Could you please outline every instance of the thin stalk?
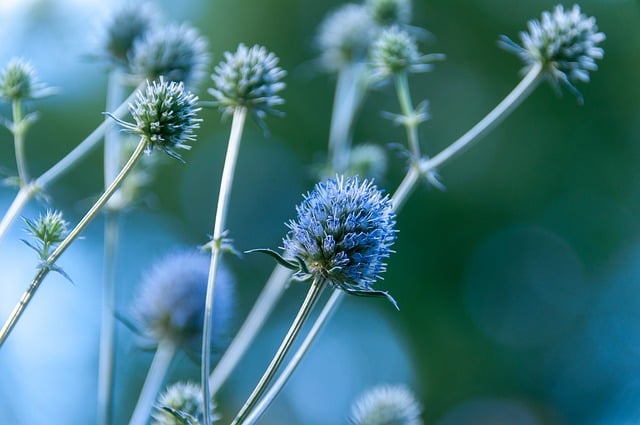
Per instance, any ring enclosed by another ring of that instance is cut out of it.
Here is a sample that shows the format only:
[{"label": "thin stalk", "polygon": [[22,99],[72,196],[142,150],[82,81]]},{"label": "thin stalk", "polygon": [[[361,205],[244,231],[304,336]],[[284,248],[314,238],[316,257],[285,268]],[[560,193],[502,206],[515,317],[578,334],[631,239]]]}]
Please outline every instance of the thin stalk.
[{"label": "thin stalk", "polygon": [[345,292],[339,289],[334,289],[330,297],[327,301],[307,335],[286,366],[261,400],[247,417],[244,423],[246,425],[254,424],[270,406],[287,382],[293,373],[321,330],[322,330],[344,298]]},{"label": "thin stalk", "polygon": [[20,184],[21,187],[29,183],[30,178],[27,170],[26,161],[24,150],[24,137],[27,127],[27,123],[23,119],[22,103],[19,99],[12,102],[13,126],[12,130],[14,137],[14,143],[16,162]]},{"label": "thin stalk", "polygon": [[209,385],[211,394],[216,394],[238,363],[257,334],[262,328],[277,302],[281,297],[285,290],[292,273],[292,271],[280,265],[276,265],[271,275],[257,299],[243,324],[225,352],[216,365],[209,377]]},{"label": "thin stalk", "polygon": [[[110,425],[112,421],[112,401],[115,342],[115,299],[116,263],[119,234],[119,210],[110,206],[121,204],[116,199],[120,192],[116,191],[108,203],[106,208],[104,228],[104,256],[100,338],[98,376],[97,421],[98,425]],[[113,181],[121,166],[122,150],[120,132],[117,128],[113,127],[105,133],[104,154],[104,180],[105,188]],[[109,74],[107,94],[106,110],[116,109],[126,95],[126,90],[120,72],[116,70]]]},{"label": "thin stalk", "polygon": [[148,423],[152,410],[155,401],[166,376],[168,370],[174,358],[177,351],[175,344],[169,341],[164,340],[159,343],[153,359],[130,421],[128,425],[144,425]]},{"label": "thin stalk", "polygon": [[24,293],[0,331],[0,346],[1,348],[13,328],[47,274],[54,269],[54,264],[60,256],[94,218],[112,195],[140,157],[144,153],[147,143],[145,139],[141,139],[135,150],[118,175],[96,202],[80,221],[57,247],[46,260],[28,288]]},{"label": "thin stalk", "polygon": [[417,161],[421,156],[417,129],[420,122],[416,114],[411,98],[408,82],[408,76],[406,71],[395,75],[394,81],[400,107],[404,117],[403,124],[406,130],[409,148],[412,155],[412,160]]},{"label": "thin stalk", "polygon": [[[0,222],[0,240],[4,236],[11,224],[30,200],[35,194],[44,190],[53,182],[63,175],[87,155],[102,139],[107,129],[113,124],[113,120],[109,119],[105,119],[95,130],[69,153],[39,177],[23,187]],[[122,119],[128,110],[128,105],[133,99],[137,91],[136,89],[112,114],[117,119]]]},{"label": "thin stalk", "polygon": [[462,152],[484,136],[488,132],[494,128],[516,108],[533,90],[544,77],[544,68],[539,64],[535,64],[528,72],[516,87],[491,111],[479,122],[458,139],[431,159],[422,161],[420,165],[420,171],[423,173],[430,171],[445,163]]},{"label": "thin stalk", "polygon": [[245,424],[245,418],[251,411],[267,388],[292,345],[296,337],[299,333],[303,325],[326,285],[323,280],[316,278],[312,283],[302,304],[281,344],[269,365],[260,380],[247,400],[230,425],[236,425]]},{"label": "thin stalk", "polygon": [[222,249],[222,240],[225,227],[228,207],[239,149],[247,113],[247,109],[243,107],[237,107],[234,112],[226,156],[221,180],[212,239],[212,253],[208,279],[203,328],[201,376],[201,383],[203,390],[204,424],[211,425],[211,400],[208,382],[209,380],[211,352],[211,334],[213,318],[214,293],[216,277]]}]

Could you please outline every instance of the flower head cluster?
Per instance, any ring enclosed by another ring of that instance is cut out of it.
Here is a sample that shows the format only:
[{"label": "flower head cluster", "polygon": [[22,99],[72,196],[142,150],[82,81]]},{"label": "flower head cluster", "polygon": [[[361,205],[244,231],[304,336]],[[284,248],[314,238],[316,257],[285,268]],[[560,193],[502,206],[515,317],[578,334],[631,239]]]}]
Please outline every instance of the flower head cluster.
[{"label": "flower head cluster", "polygon": [[186,143],[195,139],[194,130],[198,128],[202,119],[197,118],[197,113],[200,109],[197,105],[198,98],[190,92],[186,91],[182,82],[168,82],[162,78],[149,84],[145,91],[139,91],[133,104],[128,105],[130,112],[136,124],[129,123],[116,119],[116,121],[126,129],[138,135],[146,141],[149,149],[158,148],[175,158],[181,160],[180,156],[174,149],[178,148],[191,149]]},{"label": "flower head cluster", "polygon": [[195,87],[201,82],[205,75],[210,62],[210,57],[207,51],[208,44],[205,38],[201,36],[197,29],[186,24],[177,25],[172,24],[167,26],[154,28],[135,42],[129,56],[131,72],[142,79],[155,80],[162,76],[169,81],[183,82],[188,87]]},{"label": "flower head cluster", "polygon": [[329,13],[320,26],[316,39],[316,43],[321,53],[321,60],[324,67],[329,71],[333,72],[338,71],[355,62],[365,62],[367,50],[376,32],[376,24],[369,10],[365,5],[348,3]]},{"label": "flower head cluster", "polygon": [[382,26],[386,26],[398,24],[407,24],[410,22],[412,13],[412,7],[411,0],[366,0],[365,4],[373,18],[375,22]]},{"label": "flower head cluster", "polygon": [[[209,267],[209,257],[197,251],[185,251],[171,254],[154,265],[141,282],[138,294],[132,308],[132,314],[143,335],[155,341],[166,340],[186,348],[197,348],[201,342]],[[232,278],[226,268],[220,268],[214,305],[214,321],[215,325],[213,339],[214,343],[220,344],[223,330],[231,315],[232,291]]]},{"label": "flower head cluster", "polygon": [[[153,418],[152,425],[198,425],[203,423],[204,409],[201,386],[190,382],[179,382],[169,387],[158,399],[158,411],[153,414]],[[220,417],[212,412],[210,423],[217,421]],[[215,408],[213,400],[211,400],[212,411]]]},{"label": "flower head cluster", "polygon": [[12,58],[5,68],[0,71],[0,99],[4,99],[8,101],[16,101],[39,98],[46,96],[52,93],[52,89],[47,87],[46,85],[39,81],[35,70],[31,63],[21,58]]},{"label": "flower head cluster", "polygon": [[26,226],[26,231],[31,237],[35,239],[35,243],[24,240],[26,244],[37,252],[41,260],[45,261],[49,256],[52,250],[56,248],[58,244],[64,240],[68,230],[68,223],[64,220],[61,211],[55,211],[47,210],[45,214],[41,214],[35,221],[24,219]]},{"label": "flower head cluster", "polygon": [[578,94],[572,83],[578,81],[589,82],[589,72],[597,70],[596,60],[602,58],[604,53],[603,49],[597,46],[605,39],[605,34],[599,31],[594,17],[588,17],[580,11],[580,7],[576,4],[570,9],[565,11],[562,5],[558,5],[552,12],[543,11],[541,20],[532,20],[528,22],[528,32],[520,32],[521,46],[517,44],[504,35],[499,42],[503,47],[517,54],[526,63],[526,71],[535,64],[539,64],[544,67],[554,86],[561,84],[567,85],[574,93]]},{"label": "flower head cluster", "polygon": [[158,25],[159,19],[159,14],[155,8],[149,3],[128,3],[113,11],[105,23],[100,43],[106,57],[110,62],[128,69],[128,65],[129,57],[136,42],[144,37],[147,33]]},{"label": "flower head cluster", "polygon": [[343,289],[367,292],[386,267],[385,260],[389,255],[396,238],[395,217],[390,199],[385,195],[370,181],[353,178],[338,177],[315,185],[314,190],[305,196],[303,202],[296,207],[298,219],[288,222],[289,231],[284,240],[285,256],[302,260],[311,277],[327,281]]},{"label": "flower head cluster", "polygon": [[384,385],[373,388],[362,395],[352,406],[350,420],[355,425],[422,425],[423,423],[420,417],[422,409],[421,405],[415,398],[412,392],[404,386],[400,385]]},{"label": "flower head cluster", "polygon": [[426,55],[421,55],[418,50],[416,42],[412,36],[406,31],[397,26],[393,26],[385,29],[380,33],[371,46],[370,57],[370,62],[372,77],[377,80],[386,78],[392,75],[404,72],[424,72],[430,70],[432,66],[430,62],[437,59],[441,59],[442,55],[438,54]]},{"label": "flower head cluster", "polygon": [[213,87],[209,89],[209,93],[215,98],[215,103],[225,115],[233,113],[236,108],[244,107],[251,111],[259,120],[265,119],[267,113],[277,113],[275,107],[285,103],[278,93],[285,88],[285,83],[281,81],[286,74],[284,70],[278,66],[279,58],[263,46],[255,45],[248,49],[244,44],[240,44],[235,53],[225,52],[225,60],[217,65],[211,77],[213,81]]}]

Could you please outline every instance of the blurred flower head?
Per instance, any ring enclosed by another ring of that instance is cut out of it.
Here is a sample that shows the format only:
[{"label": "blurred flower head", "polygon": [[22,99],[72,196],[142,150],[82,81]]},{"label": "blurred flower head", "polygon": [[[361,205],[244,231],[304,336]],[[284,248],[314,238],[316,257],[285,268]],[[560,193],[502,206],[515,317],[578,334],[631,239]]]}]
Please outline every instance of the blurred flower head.
[{"label": "blurred flower head", "polygon": [[390,199],[385,195],[370,181],[353,178],[338,177],[317,184],[312,191],[305,196],[303,202],[296,207],[298,219],[288,222],[289,231],[283,241],[286,257],[301,259],[312,276],[329,282],[344,289],[357,289],[368,290],[386,268],[385,260],[389,255],[396,238],[395,217]]},{"label": "blurred flower head", "polygon": [[100,46],[103,51],[103,55],[111,62],[126,69],[129,67],[129,57],[136,42],[141,39],[149,32],[159,24],[160,19],[160,15],[154,6],[149,3],[126,3],[112,12],[103,25],[102,34],[100,38]]},{"label": "blurred flower head", "polygon": [[382,26],[388,26],[396,24],[407,24],[410,22],[412,13],[412,7],[411,0],[366,0],[365,5],[368,9],[375,22]]},{"label": "blurred flower head", "polygon": [[[155,341],[167,340],[184,348],[196,350],[201,342],[209,267],[209,256],[197,251],[181,251],[169,255],[157,262],[146,274],[140,284],[139,290],[132,307],[133,317],[143,335]],[[218,349],[222,346],[224,331],[230,319],[233,299],[232,278],[226,267],[220,267],[216,287],[216,294],[214,304],[214,333],[212,337],[214,348]]]},{"label": "blurred flower head", "polygon": [[[158,411],[153,414],[153,418],[152,425],[177,425],[192,424],[194,425],[203,423],[204,409],[201,386],[197,384],[189,382],[179,382],[172,385],[159,397],[157,405]],[[220,417],[214,412],[215,406],[212,398],[211,403],[212,411],[210,420],[211,424],[217,421]]]},{"label": "blurred flower head", "polygon": [[422,407],[413,394],[409,389],[402,385],[381,385],[373,388],[364,393],[352,406],[350,419],[352,424],[357,425],[422,425],[421,415]]},{"label": "blurred flower head", "polygon": [[283,99],[279,96],[279,92],[285,88],[285,83],[281,81],[287,73],[278,66],[279,58],[263,46],[255,45],[249,49],[241,43],[235,53],[225,52],[225,59],[216,66],[212,75],[213,87],[209,89],[209,93],[215,98],[215,103],[225,115],[232,114],[237,107],[245,107],[260,120],[264,119],[267,113],[278,113],[275,107],[284,103]]},{"label": "blurred flower head", "polygon": [[178,148],[191,149],[186,143],[195,139],[194,130],[198,128],[202,119],[197,118],[197,112],[201,110],[197,105],[198,98],[190,92],[186,91],[182,82],[167,82],[161,77],[159,81],[154,81],[146,86],[146,91],[139,90],[134,103],[129,105],[129,109],[135,124],[116,119],[117,122],[127,130],[137,134],[147,142],[149,150],[158,148],[175,158],[181,160],[180,156],[174,149]]},{"label": "blurred flower head", "polygon": [[39,81],[35,70],[30,62],[21,58],[12,58],[6,66],[0,72],[0,98],[11,102],[44,97],[53,94],[54,90],[48,87],[43,83]]},{"label": "blurred flower head", "polygon": [[542,65],[555,88],[562,84],[568,87],[579,97],[579,94],[572,84],[577,81],[589,82],[589,72],[597,70],[596,60],[603,57],[604,51],[599,45],[605,38],[605,34],[598,31],[595,18],[589,17],[582,13],[579,6],[575,5],[567,11],[562,5],[557,5],[552,12],[544,11],[540,20],[532,20],[528,22],[528,31],[520,32],[521,46],[503,35],[500,40],[500,45],[506,49],[518,55],[526,63],[525,72],[535,64]]},{"label": "blurred flower head", "polygon": [[387,156],[386,152],[381,146],[374,144],[360,144],[353,147],[350,153],[348,166],[349,174],[354,176],[356,175],[365,176],[371,179],[377,179],[381,178],[385,175],[387,168]]},{"label": "blurred flower head", "polygon": [[321,53],[321,60],[324,67],[331,72],[336,72],[355,62],[362,62],[366,60],[367,51],[377,31],[377,25],[367,7],[359,4],[348,3],[341,6],[329,13],[321,24],[316,37],[316,43]]},{"label": "blurred flower head", "polygon": [[201,35],[197,29],[186,24],[172,24],[162,27],[157,27],[147,33],[135,42],[129,56],[131,72],[142,80],[146,79],[155,80],[162,76],[169,81],[183,82],[186,87],[194,88],[203,80],[210,62],[207,40]]}]

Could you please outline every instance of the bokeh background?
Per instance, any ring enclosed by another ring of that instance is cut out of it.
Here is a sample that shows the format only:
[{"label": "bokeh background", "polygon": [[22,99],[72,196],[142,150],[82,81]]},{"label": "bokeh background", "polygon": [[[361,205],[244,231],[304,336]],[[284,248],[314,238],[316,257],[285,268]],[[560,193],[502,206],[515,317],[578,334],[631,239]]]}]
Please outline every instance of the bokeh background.
[{"label": "bokeh background", "polygon": [[[381,288],[390,290],[401,306],[399,313],[384,301],[348,297],[262,424],[346,424],[350,402],[366,389],[378,383],[404,383],[414,390],[424,406],[424,423],[440,425],[623,425],[640,423],[640,84],[640,3],[629,0],[586,0],[580,4],[606,34],[605,57],[590,84],[578,86],[586,101],[581,107],[569,92],[560,97],[544,83],[517,111],[480,143],[440,171],[447,191],[422,187],[414,193],[398,218],[399,237]],[[241,150],[228,227],[237,248],[278,247],[300,196],[315,184],[314,165],[324,157],[335,80],[315,69],[314,34],[324,15],[340,2],[304,0],[235,0],[166,2],[155,3],[173,20],[188,20],[207,36],[215,64],[239,43],[262,44],[278,54],[287,74],[285,118],[268,118],[269,138],[250,122]],[[0,423],[10,425],[94,423],[102,251],[102,222],[98,219],[59,261],[75,283],[51,275],[0,354]],[[420,46],[423,52],[444,52],[448,57],[430,73],[411,77],[413,101],[430,100],[432,119],[419,129],[425,151],[436,154],[486,114],[519,80],[520,61],[495,45],[500,33],[515,39],[528,21],[556,4],[548,0],[415,0],[413,24],[427,28],[434,35]],[[0,66],[16,55],[32,60],[42,80],[60,89],[58,96],[27,104],[41,116],[28,135],[27,156],[33,174],[46,169],[88,134],[103,119],[107,67],[88,58],[95,48],[96,28],[112,5],[96,0],[0,0]],[[125,214],[118,267],[118,310],[126,316],[135,288],[148,266],[174,248],[205,244],[213,224],[213,213],[229,125],[215,110],[205,110],[197,142],[184,156],[187,164],[166,161],[138,206]],[[240,406],[267,363],[303,295],[305,286],[293,285],[267,327],[218,398],[221,412],[227,421]],[[48,205],[65,211],[67,219],[76,223],[102,187],[101,152],[97,151],[50,189],[50,203],[33,202],[23,215],[33,218]],[[117,423],[126,423],[153,353],[139,348],[137,338],[125,325],[119,324],[116,390]],[[20,240],[23,234],[19,221],[0,245],[0,313],[4,319],[31,278],[37,258]],[[381,117],[380,111],[398,111],[395,95],[389,86],[370,94],[354,129],[356,142],[403,143],[404,131]],[[236,279],[233,320],[226,332],[234,334],[274,265],[260,255],[227,259]],[[11,134],[0,129],[0,168],[9,175],[15,171]],[[404,160],[391,153],[389,173],[379,184],[391,193],[404,175]],[[171,379],[198,379],[198,367],[188,355],[181,355],[172,369]],[[0,187],[0,212],[6,209],[16,190]],[[1,104],[0,115],[10,116],[9,104]]]}]

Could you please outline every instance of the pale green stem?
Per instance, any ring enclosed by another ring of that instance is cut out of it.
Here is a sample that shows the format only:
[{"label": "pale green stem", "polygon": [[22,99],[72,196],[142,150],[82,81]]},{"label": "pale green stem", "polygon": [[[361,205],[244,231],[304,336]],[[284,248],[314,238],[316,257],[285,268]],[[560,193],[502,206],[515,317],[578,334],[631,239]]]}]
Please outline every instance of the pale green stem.
[{"label": "pale green stem", "polygon": [[225,352],[216,365],[209,377],[210,393],[216,394],[238,363],[245,353],[257,334],[262,328],[277,302],[281,297],[285,290],[288,282],[292,274],[292,271],[280,265],[276,265],[271,275],[257,299],[243,324]]},{"label": "pale green stem", "polygon": [[215,218],[211,248],[212,252],[208,280],[204,315],[202,349],[201,380],[203,391],[204,425],[211,425],[211,400],[208,382],[209,381],[211,350],[211,338],[213,323],[214,290],[222,248],[222,241],[225,229],[227,213],[238,154],[247,113],[247,108],[238,106],[234,111],[230,135],[222,175]]},{"label": "pale green stem", "polygon": [[312,283],[302,304],[287,333],[269,365],[253,391],[230,425],[238,425],[245,424],[245,418],[251,411],[267,388],[292,345],[296,337],[299,333],[303,325],[326,285],[326,283],[321,279],[316,278]]},{"label": "pale green stem", "polygon": [[57,247],[46,260],[28,288],[24,293],[0,331],[0,346],[1,348],[13,328],[47,274],[52,270],[55,263],[60,256],[94,218],[112,195],[140,157],[144,153],[147,143],[145,139],[141,140],[133,153],[118,175],[96,202],[80,221]]},{"label": "pale green stem", "polygon": [[12,104],[13,122],[13,127],[12,131],[14,136],[14,142],[16,162],[20,184],[20,188],[27,184],[28,184],[30,179],[28,174],[24,149],[24,137],[28,124],[23,119],[22,102],[19,100],[14,100]]},{"label": "pale green stem", "polygon": [[[25,186],[20,191],[5,214],[0,222],[0,241],[12,223],[33,196],[37,193],[46,189],[49,184],[56,180],[84,158],[102,139],[106,131],[113,123],[113,119],[106,119],[86,138],[70,152],[42,175]],[[136,92],[134,91],[125,102],[123,102],[112,114],[115,118],[122,119],[128,110],[128,103],[133,100]]]},{"label": "pale green stem", "polygon": [[286,366],[261,400],[247,417],[244,423],[246,425],[250,425],[256,422],[268,408],[286,384],[315,339],[336,310],[345,296],[345,292],[339,289],[334,289],[330,297],[327,301],[307,335]]},{"label": "pale green stem", "polygon": [[130,421],[128,425],[144,425],[148,423],[150,418],[153,407],[168,370],[174,358],[177,351],[175,344],[169,341],[163,340],[160,341],[153,359]]},{"label": "pale green stem", "polygon": [[[115,342],[115,301],[116,263],[119,234],[119,210],[110,207],[121,203],[116,199],[121,191],[116,191],[107,204],[105,213],[104,234],[104,257],[100,338],[99,353],[97,404],[97,425],[112,425],[112,401]],[[114,180],[121,166],[122,154],[121,133],[117,127],[112,127],[105,133],[104,154],[104,180],[105,188]],[[125,86],[122,82],[122,76],[118,70],[113,70],[109,76],[107,95],[106,110],[116,109],[127,95]]]},{"label": "pale green stem", "polygon": [[409,148],[412,155],[412,162],[417,160],[421,157],[418,133],[418,129],[419,121],[414,109],[410,94],[407,71],[396,74],[394,80],[399,103],[403,116],[404,114],[403,124],[406,130]]}]

